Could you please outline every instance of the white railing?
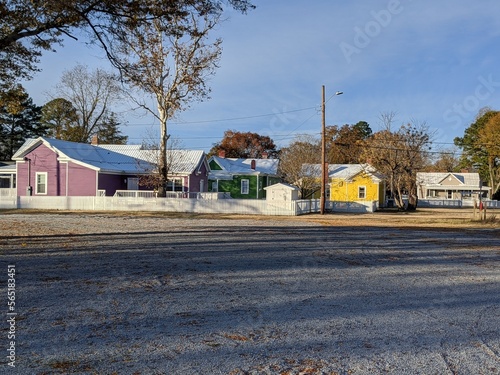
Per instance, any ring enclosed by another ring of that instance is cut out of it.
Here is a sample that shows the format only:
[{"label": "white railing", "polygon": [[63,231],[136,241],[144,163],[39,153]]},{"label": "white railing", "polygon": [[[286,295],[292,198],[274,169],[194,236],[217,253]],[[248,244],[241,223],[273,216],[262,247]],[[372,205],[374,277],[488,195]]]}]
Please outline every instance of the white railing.
[{"label": "white railing", "polygon": [[[229,199],[231,198],[230,193],[216,192],[196,192],[192,193],[184,192],[166,192],[166,198],[173,199],[203,199],[208,200]],[[157,198],[157,192],[153,191],[135,190],[117,190],[114,195],[114,197],[125,198]]]},{"label": "white railing", "polygon": [[445,207],[455,208],[459,208],[463,206],[463,201],[461,200],[447,199],[438,199],[432,198],[434,199],[419,199],[418,202],[417,207],[421,207],[425,208],[432,207],[440,207],[447,208]]},{"label": "white railing", "polygon": [[[378,208],[378,203],[374,201],[346,202],[334,201],[325,201],[325,211],[330,212],[338,212],[361,213],[370,213],[375,212]],[[312,213],[316,213],[320,212],[320,199],[314,199],[312,200],[300,200],[296,201],[296,207],[297,215]]]},{"label": "white railing", "polygon": [[131,198],[155,198],[156,196],[156,192],[152,191],[134,190],[116,190],[114,197]]}]

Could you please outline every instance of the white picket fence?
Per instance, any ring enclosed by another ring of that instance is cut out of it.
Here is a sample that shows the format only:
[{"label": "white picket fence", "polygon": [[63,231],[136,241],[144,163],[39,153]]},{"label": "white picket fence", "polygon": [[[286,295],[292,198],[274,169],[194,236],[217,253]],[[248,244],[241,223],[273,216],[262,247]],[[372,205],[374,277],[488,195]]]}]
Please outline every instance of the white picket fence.
[{"label": "white picket fence", "polygon": [[0,198],[7,197],[15,197],[17,194],[17,189],[15,188],[0,188]]},{"label": "white picket fence", "polygon": [[[474,207],[474,200],[470,199],[459,200],[445,199],[419,199],[418,203],[418,207],[425,208],[432,208],[434,207],[451,208]],[[500,208],[500,201],[485,199],[481,202],[488,208]],[[476,200],[476,204],[478,203]]]},{"label": "white picket fence", "polygon": [[[157,198],[139,197],[135,196],[127,197],[107,197],[103,196],[89,197],[53,197],[27,196],[13,197],[9,196],[0,198],[0,209],[44,209],[67,210],[98,211],[152,211],[175,212],[202,213],[247,214],[293,216],[319,212],[320,206],[319,200],[274,201],[243,199],[231,199]],[[362,213],[375,211],[378,207],[372,202],[361,203],[349,202],[327,202],[325,207],[327,211]]]}]

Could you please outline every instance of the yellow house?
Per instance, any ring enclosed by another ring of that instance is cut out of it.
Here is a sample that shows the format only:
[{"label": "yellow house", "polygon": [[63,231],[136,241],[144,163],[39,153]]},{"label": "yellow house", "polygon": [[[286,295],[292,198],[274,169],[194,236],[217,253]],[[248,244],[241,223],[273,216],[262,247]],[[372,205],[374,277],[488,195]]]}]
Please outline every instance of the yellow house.
[{"label": "yellow house", "polygon": [[329,196],[331,201],[351,202],[370,201],[377,201],[380,208],[385,205],[385,184],[382,176],[372,167],[366,164],[344,164],[342,165],[329,165],[328,172],[329,172],[330,192]]}]

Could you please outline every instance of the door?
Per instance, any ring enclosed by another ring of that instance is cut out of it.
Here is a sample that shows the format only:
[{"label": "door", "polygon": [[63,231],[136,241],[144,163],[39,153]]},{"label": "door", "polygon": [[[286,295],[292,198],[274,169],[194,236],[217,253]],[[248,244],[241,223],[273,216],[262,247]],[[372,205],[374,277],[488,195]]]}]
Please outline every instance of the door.
[{"label": "door", "polygon": [[139,190],[138,179],[139,178],[127,178],[127,190]]}]

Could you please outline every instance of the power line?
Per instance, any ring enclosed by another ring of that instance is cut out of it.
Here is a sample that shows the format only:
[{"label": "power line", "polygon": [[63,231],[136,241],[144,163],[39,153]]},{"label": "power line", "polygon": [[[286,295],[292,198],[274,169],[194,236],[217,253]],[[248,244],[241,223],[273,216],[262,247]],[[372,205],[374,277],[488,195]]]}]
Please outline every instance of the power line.
[{"label": "power line", "polygon": [[231,118],[219,119],[209,120],[189,121],[173,122],[169,123],[178,125],[183,124],[196,124],[205,123],[220,122],[235,121],[251,119],[258,118],[274,116],[291,113],[306,111],[314,109],[317,109],[317,107],[309,107],[307,108],[297,109],[288,111],[276,112],[272,113],[249,116]]}]

